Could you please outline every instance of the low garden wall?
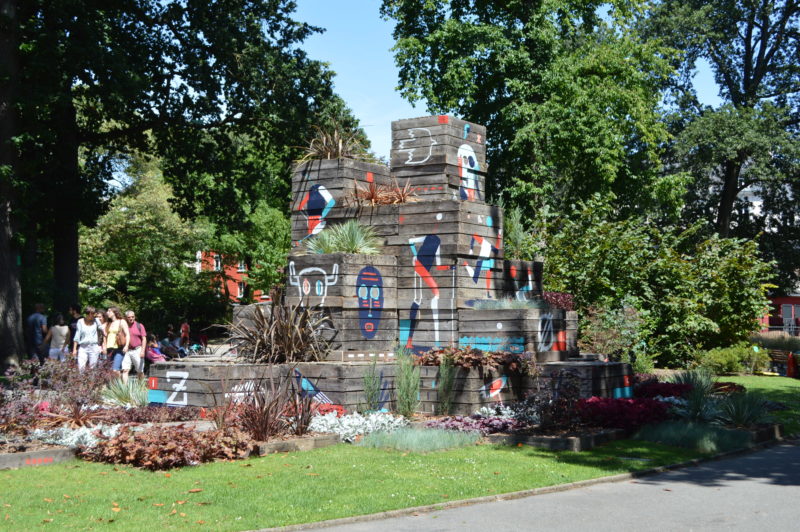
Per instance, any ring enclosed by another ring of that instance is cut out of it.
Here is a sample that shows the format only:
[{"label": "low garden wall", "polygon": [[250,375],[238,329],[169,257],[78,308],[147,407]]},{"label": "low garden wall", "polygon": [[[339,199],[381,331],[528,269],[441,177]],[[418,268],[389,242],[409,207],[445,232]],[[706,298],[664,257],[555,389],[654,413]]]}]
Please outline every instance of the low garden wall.
[{"label": "low garden wall", "polygon": [[[172,406],[195,406],[212,407],[224,404],[228,400],[241,400],[261,382],[270,378],[292,377],[295,388],[310,396],[319,404],[338,404],[350,411],[364,408],[366,400],[364,389],[365,376],[374,371],[379,383],[380,390],[378,408],[392,410],[395,393],[394,386],[397,364],[380,362],[373,368],[370,362],[328,362],[281,365],[237,364],[199,361],[195,362],[183,361],[153,364],[148,382],[150,402]],[[538,379],[539,385],[549,387],[566,369],[578,378],[581,397],[631,397],[632,373],[629,365],[621,363],[567,361],[537,365],[540,374],[535,378],[517,371],[500,370],[458,369],[453,384],[451,414],[471,414],[480,407],[494,404],[515,402],[535,391]],[[439,366],[421,366],[420,371],[420,413],[437,413],[439,402]]]}]

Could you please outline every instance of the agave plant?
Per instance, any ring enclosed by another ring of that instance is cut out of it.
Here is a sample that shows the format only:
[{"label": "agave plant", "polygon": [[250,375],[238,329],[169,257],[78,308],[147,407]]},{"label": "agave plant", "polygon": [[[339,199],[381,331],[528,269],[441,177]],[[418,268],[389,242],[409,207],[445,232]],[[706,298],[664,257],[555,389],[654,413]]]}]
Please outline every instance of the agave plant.
[{"label": "agave plant", "polygon": [[101,399],[106,404],[114,406],[145,406],[149,403],[147,383],[144,379],[130,379],[126,382],[119,378],[111,381],[101,390]]},{"label": "agave plant", "polygon": [[381,242],[372,227],[360,225],[357,221],[351,220],[342,224],[331,226],[312,239],[307,242],[306,249],[313,254],[348,253],[375,255],[379,254],[381,249]]},{"label": "agave plant", "polygon": [[276,363],[317,361],[323,358],[329,347],[321,332],[330,326],[330,319],[319,309],[289,304],[283,305],[283,292],[274,288],[270,293],[273,303],[271,307],[256,307],[250,320],[222,325],[229,333],[231,344],[236,346],[239,356],[252,363]]}]

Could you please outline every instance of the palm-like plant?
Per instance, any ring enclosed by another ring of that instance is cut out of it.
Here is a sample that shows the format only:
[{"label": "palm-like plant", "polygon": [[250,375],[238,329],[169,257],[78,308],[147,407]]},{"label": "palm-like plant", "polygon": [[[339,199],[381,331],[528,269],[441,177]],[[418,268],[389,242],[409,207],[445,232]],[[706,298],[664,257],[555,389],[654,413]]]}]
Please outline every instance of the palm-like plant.
[{"label": "palm-like plant", "polygon": [[313,126],[315,130],[315,135],[309,142],[308,146],[303,148],[305,153],[297,162],[301,164],[312,160],[345,158],[362,159],[370,159],[369,154],[359,138],[359,130],[346,131],[338,124],[334,124],[333,127],[324,129],[318,126]]},{"label": "palm-like plant", "polygon": [[379,238],[372,227],[360,225],[357,221],[351,220],[342,224],[331,226],[312,239],[307,242],[306,249],[313,254],[348,253],[371,255],[378,255],[381,250],[381,243]]}]

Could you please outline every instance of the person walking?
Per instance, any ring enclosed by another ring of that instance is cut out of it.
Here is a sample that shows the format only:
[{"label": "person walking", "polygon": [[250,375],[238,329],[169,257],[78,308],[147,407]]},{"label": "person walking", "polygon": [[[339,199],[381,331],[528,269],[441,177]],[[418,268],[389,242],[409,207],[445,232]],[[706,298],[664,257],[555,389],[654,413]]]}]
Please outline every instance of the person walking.
[{"label": "person walking", "polygon": [[45,315],[45,305],[42,303],[36,303],[34,307],[34,312],[28,316],[25,323],[25,328],[28,359],[36,358],[40,363],[44,363],[44,354],[41,350],[44,337],[47,333],[47,319]]},{"label": "person walking", "polygon": [[50,328],[44,338],[40,349],[44,352],[45,345],[49,343],[48,358],[53,360],[57,360],[61,362],[65,361],[69,350],[69,345],[71,337],[69,328],[66,324],[63,315],[59,313],[54,316],[54,323]]},{"label": "person walking", "polygon": [[187,318],[183,318],[180,327],[180,345],[184,350],[188,352],[190,341],[190,326]]},{"label": "person walking", "polygon": [[132,310],[125,311],[125,320],[127,324],[129,332],[129,345],[128,349],[125,353],[121,365],[123,382],[127,383],[129,374],[132,366],[140,378],[144,372],[145,350],[147,346],[147,334],[145,328],[141,323],[137,322],[135,314]]},{"label": "person walking", "polygon": [[77,304],[71,304],[68,309],[69,319],[68,325],[70,330],[70,345],[74,340],[77,329],[77,322],[83,317],[82,315],[80,306]]},{"label": "person walking", "polygon": [[107,309],[106,314],[105,337],[105,351],[108,358],[112,360],[112,370],[119,375],[122,370],[122,363],[125,352],[129,349],[130,334],[127,323],[123,318],[122,314],[118,307],[112,306]]},{"label": "person walking", "polygon": [[103,341],[103,335],[101,326],[95,316],[95,309],[91,305],[84,308],[84,317],[77,322],[76,327],[76,333],[73,341],[72,356],[77,358],[79,372],[82,372],[88,363],[90,368],[96,367],[100,354]]}]

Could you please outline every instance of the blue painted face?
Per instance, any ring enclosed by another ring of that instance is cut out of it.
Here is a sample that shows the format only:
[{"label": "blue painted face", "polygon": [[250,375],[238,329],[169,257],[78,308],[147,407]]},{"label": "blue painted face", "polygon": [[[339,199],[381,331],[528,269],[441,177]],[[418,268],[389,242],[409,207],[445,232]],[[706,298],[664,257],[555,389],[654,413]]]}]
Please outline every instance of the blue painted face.
[{"label": "blue painted face", "polygon": [[359,308],[359,317],[361,333],[367,339],[372,339],[376,334],[380,324],[380,319],[384,301],[382,278],[379,271],[370,265],[361,270],[357,278],[357,292]]}]

